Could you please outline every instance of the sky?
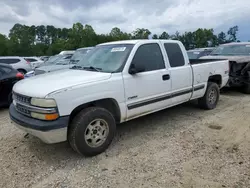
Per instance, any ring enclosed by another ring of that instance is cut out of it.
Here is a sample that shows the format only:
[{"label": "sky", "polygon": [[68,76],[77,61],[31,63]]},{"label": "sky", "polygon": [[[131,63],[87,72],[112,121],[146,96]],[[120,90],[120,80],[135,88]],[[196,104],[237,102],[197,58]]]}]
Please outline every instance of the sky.
[{"label": "sky", "polygon": [[89,24],[94,28],[97,33],[109,33],[113,27],[118,27],[123,31],[130,32],[138,28],[147,28],[153,33],[159,34],[165,31],[173,35],[177,30],[181,33],[187,31],[193,31],[199,28],[214,28],[216,33],[222,31],[227,32],[228,28],[235,25],[239,26],[238,38],[243,41],[250,40],[250,25],[249,21],[250,15],[250,0],[42,0],[0,0],[0,33],[8,35],[9,31],[15,23],[19,23],[27,25],[53,25],[56,27],[72,27],[73,23],[80,22],[83,24]]}]

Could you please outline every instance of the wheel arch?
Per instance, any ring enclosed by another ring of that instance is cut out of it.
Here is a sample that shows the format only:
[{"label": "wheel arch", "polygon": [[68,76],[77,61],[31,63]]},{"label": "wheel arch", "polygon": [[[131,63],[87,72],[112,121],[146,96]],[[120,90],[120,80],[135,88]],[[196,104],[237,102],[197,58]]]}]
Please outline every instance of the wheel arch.
[{"label": "wheel arch", "polygon": [[107,110],[112,114],[114,118],[117,123],[120,123],[121,119],[121,113],[120,108],[117,101],[115,99],[111,98],[106,98],[104,99],[96,100],[86,103],[80,105],[75,108],[74,109],[71,113],[70,115],[69,124],[78,113],[82,110],[89,107],[101,107]]},{"label": "wheel arch", "polygon": [[218,74],[214,74],[216,75],[209,76],[208,81],[209,82],[213,82],[217,84],[218,84],[219,87],[221,87],[222,83],[222,76]]}]

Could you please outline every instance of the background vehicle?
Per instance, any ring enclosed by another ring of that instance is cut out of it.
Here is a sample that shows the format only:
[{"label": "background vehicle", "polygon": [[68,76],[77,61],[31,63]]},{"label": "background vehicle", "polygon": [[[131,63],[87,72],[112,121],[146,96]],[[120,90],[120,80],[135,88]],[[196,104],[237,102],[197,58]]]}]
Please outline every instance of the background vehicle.
[{"label": "background vehicle", "polygon": [[14,56],[3,56],[1,57],[0,58],[0,63],[8,64],[12,66],[13,68],[17,70],[23,74],[24,74],[32,70],[32,68],[30,62],[26,60],[22,57]]},{"label": "background vehicle", "polygon": [[70,55],[59,55],[60,57],[55,60],[56,61],[50,62],[48,61],[44,63],[44,66],[41,66],[35,69],[34,71],[34,75],[44,74],[45,73],[52,72],[58,70],[71,68],[70,67],[74,65],[72,64],[70,64],[70,60],[72,56],[72,54]]},{"label": "background vehicle", "polygon": [[[83,58],[83,56],[89,52],[94,47],[88,47],[84,48],[80,48],[75,51],[73,55],[70,54],[64,55],[64,57],[56,59],[55,61],[48,66],[46,66],[40,67],[35,70],[34,75],[37,75],[41,74],[55,71],[65,69],[71,68],[72,67]],[[27,75],[27,77],[30,77],[30,75]]]},{"label": "background vehicle", "polygon": [[44,63],[44,61],[37,57],[24,57],[25,60],[30,62],[32,68],[34,69],[40,65]]},{"label": "background vehicle", "polygon": [[0,63],[0,106],[6,105],[10,105],[12,101],[12,88],[15,83],[20,80],[24,78],[23,74],[20,73],[9,65]]},{"label": "background vehicle", "polygon": [[35,75],[43,74],[44,73],[53,71],[62,69],[65,67],[63,66],[52,66],[59,62],[64,64],[68,62],[70,62],[69,61],[73,54],[62,55],[58,54],[54,56],[51,56],[47,61],[42,64],[41,64],[34,69],[35,70],[30,71],[25,74],[25,78],[27,78],[31,77]]},{"label": "background vehicle", "polygon": [[70,59],[73,55],[75,53],[70,53],[66,54],[58,54],[50,57],[45,63],[38,67],[52,65],[57,62],[64,59]]},{"label": "background vehicle", "polygon": [[[116,128],[116,123],[120,123],[198,98],[199,105],[205,109],[214,109],[218,102],[220,93],[219,89],[223,87],[228,81],[228,60],[195,60],[189,61],[184,45],[181,42],[173,40],[130,40],[128,41],[119,41],[101,44],[92,49],[78,64],[70,69],[43,75],[42,77],[34,77],[23,81],[16,84],[13,89],[14,97],[14,101],[10,108],[10,117],[17,127],[39,138],[47,143],[55,143],[68,140],[72,148],[81,154],[91,156],[99,154],[108,148],[115,134]],[[24,106],[21,101],[26,101]]]},{"label": "background vehicle", "polygon": [[65,50],[67,51],[62,51],[58,54],[61,55],[69,55],[74,54],[75,51],[73,50]]},{"label": "background vehicle", "polygon": [[49,59],[49,56],[41,56],[40,59],[45,62],[46,61]]},{"label": "background vehicle", "polygon": [[200,58],[203,59],[228,59],[230,64],[230,70],[229,74],[230,78],[228,84],[229,87],[236,87],[240,88],[246,93],[250,94],[250,42],[239,42],[235,43],[230,43],[221,45],[212,51],[209,56],[205,56]]},{"label": "background vehicle", "polygon": [[189,59],[199,59],[200,57],[209,55],[213,50],[215,48],[195,48],[197,49],[188,50],[187,52]]}]

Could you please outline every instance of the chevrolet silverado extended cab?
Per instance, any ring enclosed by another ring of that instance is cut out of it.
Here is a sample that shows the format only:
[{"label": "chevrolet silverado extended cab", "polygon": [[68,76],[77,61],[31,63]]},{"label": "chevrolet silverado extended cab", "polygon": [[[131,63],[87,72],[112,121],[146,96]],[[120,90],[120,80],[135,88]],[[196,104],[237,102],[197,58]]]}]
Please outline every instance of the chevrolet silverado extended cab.
[{"label": "chevrolet silverado extended cab", "polygon": [[216,107],[220,94],[219,89],[227,83],[228,79],[229,65],[228,60],[194,60],[190,62],[186,51],[182,43],[178,41],[170,40],[128,40],[99,44],[72,68],[37,76],[21,81],[14,85],[13,92],[13,103],[10,107],[9,111],[12,122],[18,127],[26,132],[35,136],[47,143],[55,143],[62,142],[67,140],[73,149],[81,154],[88,156],[94,156],[106,150],[110,144],[116,132],[116,124],[120,123],[198,98],[200,106],[205,109],[212,109]]}]

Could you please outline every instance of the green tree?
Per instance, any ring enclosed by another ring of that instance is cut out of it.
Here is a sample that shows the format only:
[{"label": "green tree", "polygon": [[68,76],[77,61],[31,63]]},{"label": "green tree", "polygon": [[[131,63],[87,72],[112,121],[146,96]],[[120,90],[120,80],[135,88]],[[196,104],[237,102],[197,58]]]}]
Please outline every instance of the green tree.
[{"label": "green tree", "polygon": [[125,32],[122,32],[119,28],[115,27],[114,27],[109,34],[112,39],[112,40],[116,41],[114,40],[127,40],[131,38],[131,35]]},{"label": "green tree", "polygon": [[83,42],[81,43],[81,47],[86,47],[95,46],[97,44],[96,39],[96,34],[94,30],[91,25],[86,24],[84,27],[83,32]]},{"label": "green tree", "polygon": [[213,31],[214,33],[213,29],[202,29],[201,28],[197,29],[194,33],[194,41],[197,48],[208,47],[210,42],[213,45],[211,46],[215,46],[217,42],[217,38],[214,34]]},{"label": "green tree", "polygon": [[[134,39],[148,39],[151,32],[145,28],[138,28],[134,31],[130,33],[124,32],[119,28],[115,27],[111,29],[110,33],[106,34],[97,34],[94,30],[91,25],[83,25],[80,23],[73,24],[72,28],[57,28],[52,25],[39,25],[37,26],[33,25],[29,26],[16,23],[10,30],[8,37],[0,34],[0,43],[1,47],[0,51],[0,55],[18,55],[22,56],[35,55],[53,55],[63,50],[69,50],[76,49],[81,47],[94,46],[98,44],[110,41]],[[239,41],[237,38],[238,26],[230,27],[227,33],[221,32],[216,36],[213,29],[200,28],[192,32],[191,31],[182,33],[178,32],[178,31],[171,35],[164,31],[158,36],[155,34],[151,37],[154,39],[169,39],[180,40],[184,45],[186,49],[198,48],[201,47],[214,46],[228,42]]]},{"label": "green tree", "polygon": [[151,33],[148,29],[142,28],[137,28],[136,30],[132,32],[132,38],[135,39],[148,39],[148,38]]},{"label": "green tree", "polygon": [[158,39],[158,37],[155,33],[152,37],[152,39]]},{"label": "green tree", "polygon": [[223,44],[227,42],[226,36],[227,37],[225,33],[224,32],[220,32],[218,35],[218,44]]},{"label": "green tree", "polygon": [[0,47],[1,45],[0,52],[0,56],[6,55],[8,52],[8,45],[7,47],[8,43],[8,40],[6,36],[1,34],[0,35]]},{"label": "green tree", "polygon": [[37,26],[36,29],[37,41],[43,43],[45,43],[46,33],[46,27],[43,25],[39,25],[41,26]]},{"label": "green tree", "polygon": [[228,42],[236,42],[237,40],[237,38],[238,26],[234,26],[230,28],[229,29],[227,33],[229,37],[228,40]]},{"label": "green tree", "polygon": [[170,37],[168,33],[164,31],[159,37],[159,39],[169,39]]}]

